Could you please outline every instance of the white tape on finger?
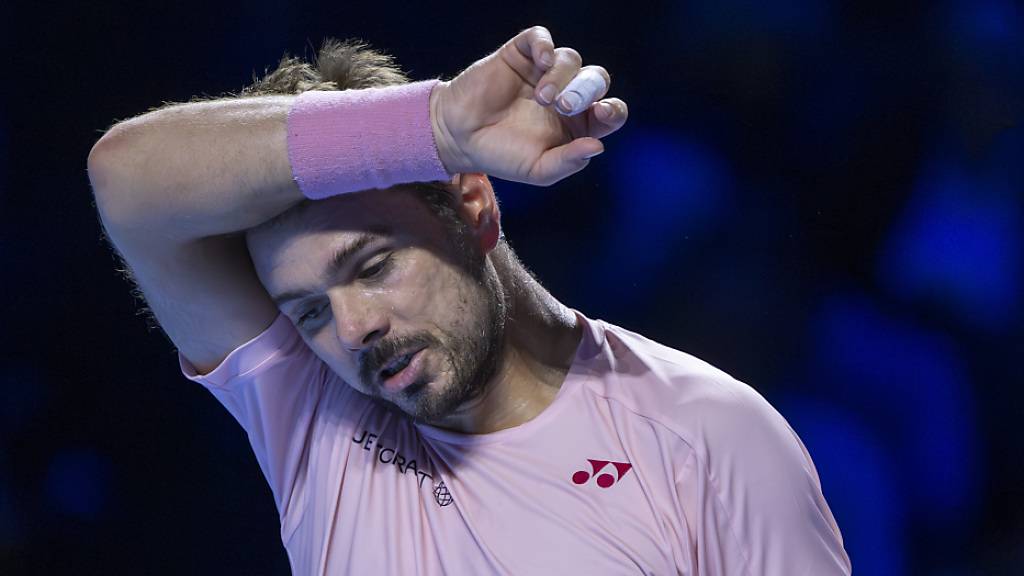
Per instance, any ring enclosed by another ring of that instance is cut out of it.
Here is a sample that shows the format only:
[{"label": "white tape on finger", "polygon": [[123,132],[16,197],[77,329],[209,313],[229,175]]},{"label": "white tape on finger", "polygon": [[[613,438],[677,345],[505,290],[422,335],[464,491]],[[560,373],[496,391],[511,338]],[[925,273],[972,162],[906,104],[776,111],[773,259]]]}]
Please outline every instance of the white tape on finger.
[{"label": "white tape on finger", "polygon": [[573,116],[585,110],[605,93],[609,89],[603,76],[595,70],[590,68],[584,68],[574,77],[556,99],[558,111],[564,115]]}]

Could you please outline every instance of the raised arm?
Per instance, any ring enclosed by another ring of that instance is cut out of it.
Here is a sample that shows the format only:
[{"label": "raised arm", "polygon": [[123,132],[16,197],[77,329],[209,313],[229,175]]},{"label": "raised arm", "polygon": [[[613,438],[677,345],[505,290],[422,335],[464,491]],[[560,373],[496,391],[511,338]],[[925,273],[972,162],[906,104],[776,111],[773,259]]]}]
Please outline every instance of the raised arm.
[{"label": "raised arm", "polygon": [[[111,241],[121,253],[159,323],[184,356],[202,371],[211,370],[232,350],[270,325],[278,312],[253,272],[242,232],[276,216],[304,198],[322,196],[323,181],[314,190],[297,185],[295,172],[307,163],[295,154],[311,154],[309,133],[296,133],[317,122],[290,122],[288,113],[318,114],[319,107],[295,105],[314,98],[307,96],[266,96],[176,105],[119,123],[99,140],[89,155],[88,166],[99,214]],[[625,104],[616,99],[602,100],[611,80],[600,66],[581,67],[580,54],[569,48],[555,48],[548,31],[538,26],[524,31],[449,82],[437,83],[421,104],[435,155],[448,173],[483,172],[500,178],[548,186],[585,167],[589,159],[604,149],[598,139],[618,129],[626,120]],[[328,106],[335,113],[324,113],[327,139],[362,140],[365,122],[338,125],[336,111],[350,105],[352,94],[339,94]],[[338,158],[340,169],[327,174],[340,191],[352,190],[352,183],[366,181],[348,158]],[[377,183],[376,188],[410,180],[398,178]],[[372,99],[360,113],[374,114]],[[555,103],[572,104],[556,111]],[[405,130],[397,126],[395,137]]]},{"label": "raised arm", "polygon": [[117,124],[98,141],[89,155],[88,168],[99,213],[109,238],[123,258],[158,322],[183,355],[204,373],[213,369],[229,352],[267,327],[278,313],[254,273],[242,234],[235,234],[270,219],[304,198],[291,176],[286,147],[286,117],[294,96],[275,96],[185,104],[157,111]]}]

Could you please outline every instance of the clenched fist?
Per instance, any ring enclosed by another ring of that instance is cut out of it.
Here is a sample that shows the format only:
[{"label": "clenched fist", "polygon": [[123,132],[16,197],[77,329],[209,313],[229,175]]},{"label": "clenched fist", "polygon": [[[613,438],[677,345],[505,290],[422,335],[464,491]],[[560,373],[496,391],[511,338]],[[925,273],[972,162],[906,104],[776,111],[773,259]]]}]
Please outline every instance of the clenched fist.
[{"label": "clenched fist", "polygon": [[626,103],[616,98],[604,98],[610,85],[610,75],[601,66],[582,66],[581,54],[569,47],[556,47],[547,28],[536,26],[520,33],[495,52],[473,64],[451,81],[438,84],[430,95],[431,121],[442,162],[450,173],[481,172],[502,179],[543,186],[550,185],[584,168],[592,157],[605,149],[600,139],[622,127],[628,115]]}]

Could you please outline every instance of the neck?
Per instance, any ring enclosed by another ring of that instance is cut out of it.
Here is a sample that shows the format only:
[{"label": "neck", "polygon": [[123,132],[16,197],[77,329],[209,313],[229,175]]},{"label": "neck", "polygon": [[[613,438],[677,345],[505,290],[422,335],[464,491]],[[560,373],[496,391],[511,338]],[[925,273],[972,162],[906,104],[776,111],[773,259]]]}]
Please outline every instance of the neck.
[{"label": "neck", "polygon": [[574,313],[556,299],[525,270],[505,243],[501,243],[489,256],[500,283],[507,309],[507,318],[500,363],[484,394],[467,403],[435,425],[466,434],[483,434],[517,426],[534,418],[550,405],[560,389],[573,360],[582,335],[582,328]]}]

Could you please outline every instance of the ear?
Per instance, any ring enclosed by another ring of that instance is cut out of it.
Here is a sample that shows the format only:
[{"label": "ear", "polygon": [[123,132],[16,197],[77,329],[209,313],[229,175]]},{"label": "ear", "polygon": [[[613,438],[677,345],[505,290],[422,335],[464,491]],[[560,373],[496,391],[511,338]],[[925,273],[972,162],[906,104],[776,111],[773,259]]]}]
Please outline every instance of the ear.
[{"label": "ear", "polygon": [[480,245],[483,254],[488,254],[496,247],[500,234],[500,212],[493,188],[487,176],[481,173],[455,174],[452,180],[452,185],[457,196],[460,200],[458,207],[461,216],[468,223]]}]

